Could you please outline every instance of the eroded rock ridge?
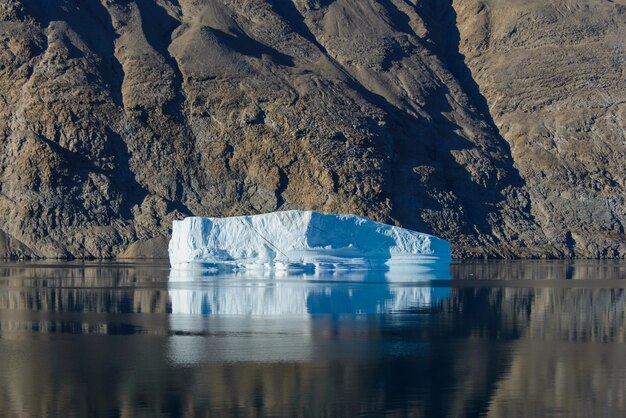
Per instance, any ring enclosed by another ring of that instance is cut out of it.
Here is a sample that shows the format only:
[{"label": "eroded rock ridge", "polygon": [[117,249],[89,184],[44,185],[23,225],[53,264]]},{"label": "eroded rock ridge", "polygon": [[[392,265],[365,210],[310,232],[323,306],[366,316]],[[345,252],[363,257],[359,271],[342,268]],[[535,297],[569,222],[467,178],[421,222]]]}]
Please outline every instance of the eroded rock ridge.
[{"label": "eroded rock ridge", "polygon": [[560,0],[555,2],[510,0],[111,0],[0,0],[0,237],[0,256],[119,257],[165,256],[172,221],[187,216],[226,216],[296,209],[356,214],[450,239],[456,256],[551,257],[624,257],[626,253],[626,148],[625,129],[626,7],[623,0]]}]

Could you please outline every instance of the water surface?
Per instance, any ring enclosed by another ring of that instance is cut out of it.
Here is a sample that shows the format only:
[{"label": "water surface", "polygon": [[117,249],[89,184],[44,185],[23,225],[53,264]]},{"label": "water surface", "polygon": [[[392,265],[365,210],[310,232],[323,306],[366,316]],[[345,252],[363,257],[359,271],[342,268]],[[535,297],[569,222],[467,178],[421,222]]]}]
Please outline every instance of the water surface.
[{"label": "water surface", "polygon": [[388,416],[443,417],[626,416],[626,264],[622,262],[532,262],[453,263],[450,271],[402,275],[348,273],[329,275],[232,274],[219,276],[198,272],[171,271],[165,263],[7,263],[0,265],[0,416],[42,417],[67,416]]}]

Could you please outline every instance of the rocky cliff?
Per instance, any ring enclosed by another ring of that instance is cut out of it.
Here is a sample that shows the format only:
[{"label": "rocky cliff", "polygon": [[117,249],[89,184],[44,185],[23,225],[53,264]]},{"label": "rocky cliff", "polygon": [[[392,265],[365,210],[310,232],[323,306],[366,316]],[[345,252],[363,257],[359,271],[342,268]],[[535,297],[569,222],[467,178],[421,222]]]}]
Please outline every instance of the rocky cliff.
[{"label": "rocky cliff", "polygon": [[0,0],[0,255],[58,257],[129,257],[163,255],[172,220],[191,215],[215,216],[256,213],[297,208],[353,213],[439,235],[452,241],[457,256],[553,257],[624,257],[626,253],[626,5],[624,0],[560,0],[556,1],[488,0]]}]

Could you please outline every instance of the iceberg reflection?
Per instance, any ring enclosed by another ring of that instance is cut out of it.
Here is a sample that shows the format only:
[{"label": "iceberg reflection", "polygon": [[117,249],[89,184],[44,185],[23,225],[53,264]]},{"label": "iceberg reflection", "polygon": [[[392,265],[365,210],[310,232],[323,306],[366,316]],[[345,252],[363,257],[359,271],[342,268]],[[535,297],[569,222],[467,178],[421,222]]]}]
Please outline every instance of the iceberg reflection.
[{"label": "iceberg reflection", "polygon": [[370,271],[299,274],[268,272],[243,271],[226,275],[217,275],[201,269],[171,270],[168,288],[172,314],[267,316],[329,314],[377,314],[399,312],[427,307],[434,303],[449,298],[450,287],[429,286],[432,281],[451,280],[449,270],[421,270],[417,272],[408,270],[394,274]]},{"label": "iceberg reflection", "polygon": [[[368,349],[361,353],[352,345],[345,346],[342,338],[336,339],[328,334],[328,321],[337,323],[332,327],[339,333],[368,332],[369,320],[380,320],[379,315],[422,310],[450,298],[450,288],[432,285],[434,281],[450,279],[449,272],[423,271],[419,274],[392,276],[385,273],[368,271],[297,274],[273,271],[257,272],[246,270],[231,274],[212,274],[197,269],[171,270],[168,288],[172,315],[169,315],[169,327],[174,335],[168,342],[168,357],[173,364],[195,364],[214,361],[243,362],[309,361],[323,354],[325,346],[335,355],[349,357],[374,355]],[[206,336],[211,334],[213,343],[208,346]]]}]

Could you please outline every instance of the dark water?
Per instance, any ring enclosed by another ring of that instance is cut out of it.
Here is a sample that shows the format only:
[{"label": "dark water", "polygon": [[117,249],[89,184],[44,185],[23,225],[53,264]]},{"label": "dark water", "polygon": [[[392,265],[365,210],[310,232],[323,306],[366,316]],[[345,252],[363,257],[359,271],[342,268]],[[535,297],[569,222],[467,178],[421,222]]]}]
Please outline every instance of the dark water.
[{"label": "dark water", "polygon": [[253,274],[218,277],[195,273],[171,273],[167,265],[118,263],[0,264],[0,416],[28,417],[247,416],[536,417],[626,417],[626,263],[614,262],[490,262],[452,265],[450,272],[393,277],[376,275],[292,276]]}]

